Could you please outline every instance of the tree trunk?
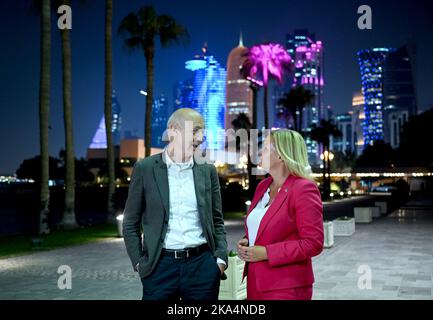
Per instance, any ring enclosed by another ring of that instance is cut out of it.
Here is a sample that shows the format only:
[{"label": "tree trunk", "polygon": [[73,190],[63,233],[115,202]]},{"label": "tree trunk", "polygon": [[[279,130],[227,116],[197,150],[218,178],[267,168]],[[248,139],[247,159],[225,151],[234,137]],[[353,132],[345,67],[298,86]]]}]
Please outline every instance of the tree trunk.
[{"label": "tree trunk", "polygon": [[155,50],[154,46],[149,46],[145,51],[147,76],[147,87],[145,119],[145,157],[150,156],[151,152],[151,124],[152,120],[153,98],[153,91],[154,69],[153,61],[154,57],[154,50]]},{"label": "tree trunk", "polygon": [[113,91],[112,84],[112,24],[113,4],[113,0],[106,0],[105,13],[105,85],[104,108],[104,114],[106,131],[107,151],[108,184],[108,193],[107,210],[109,219],[114,222],[114,204],[115,182],[115,161],[112,128],[112,95]]},{"label": "tree trunk", "polygon": [[303,132],[303,107],[299,107],[300,114],[299,117],[299,128],[298,132],[302,134]]},{"label": "tree trunk", "polygon": [[297,108],[293,108],[292,111],[294,126],[294,130],[297,131],[298,131],[298,117],[296,113],[297,112]]},{"label": "tree trunk", "polygon": [[[257,184],[257,181],[256,176],[252,174],[253,169],[257,167],[257,164],[252,162],[251,155],[251,132],[249,132],[248,136],[249,140],[248,145],[248,159],[247,168],[248,176],[249,184],[248,182],[249,187],[248,192],[249,197],[252,201]],[[253,84],[251,84],[251,88],[253,93],[253,103],[252,110],[253,114],[252,118],[253,120],[251,128],[256,130],[257,128],[257,98],[258,88]]]},{"label": "tree trunk", "polygon": [[50,91],[51,47],[51,11],[50,0],[43,0],[42,4],[40,55],[40,77],[39,100],[39,115],[40,137],[41,178],[40,185],[40,200],[39,217],[38,234],[48,234],[50,230],[48,225],[49,203],[50,196],[49,189],[49,152],[48,147],[49,125]]},{"label": "tree trunk", "polygon": [[[324,156],[323,163],[323,168],[322,172],[323,182],[323,194],[324,200],[327,200],[329,197],[329,193],[327,179],[326,175],[327,171],[327,162],[325,157]],[[323,147],[323,155],[325,155],[326,146],[324,144]]]},{"label": "tree trunk", "polygon": [[[60,30],[61,35],[62,55],[62,65],[63,97],[64,126],[65,134],[65,168],[65,203],[63,219],[61,225],[65,228],[73,228],[78,227],[75,215],[75,158],[74,153],[73,130],[72,99],[71,76],[71,52],[70,33],[68,29]],[[67,0],[64,4],[69,4]]]},{"label": "tree trunk", "polygon": [[328,193],[331,193],[331,172],[330,168],[331,164],[331,160],[329,159],[330,153],[329,149],[330,149],[328,144],[327,147],[328,152],[327,165],[327,179]]},{"label": "tree trunk", "polygon": [[264,125],[266,129],[269,129],[269,122],[268,115],[269,117],[268,110],[268,85],[265,85],[264,88]]}]

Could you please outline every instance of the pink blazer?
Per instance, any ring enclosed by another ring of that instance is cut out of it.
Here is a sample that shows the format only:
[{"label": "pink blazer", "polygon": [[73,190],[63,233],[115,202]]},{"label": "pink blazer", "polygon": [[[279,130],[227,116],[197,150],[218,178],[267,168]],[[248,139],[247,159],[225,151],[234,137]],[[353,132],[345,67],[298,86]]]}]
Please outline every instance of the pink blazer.
[{"label": "pink blazer", "polygon": [[[324,238],[323,227],[323,206],[318,188],[315,182],[293,175],[289,175],[261,221],[257,235],[255,245],[266,246],[268,260],[250,263],[246,263],[244,270],[243,279],[247,274],[249,268],[254,268],[256,287],[259,291],[265,291],[306,286],[314,283],[314,278],[311,259],[322,251]],[[272,177],[268,177],[260,182],[257,187],[247,215],[252,211],[273,181]],[[245,230],[248,239],[248,230],[245,217]]]}]

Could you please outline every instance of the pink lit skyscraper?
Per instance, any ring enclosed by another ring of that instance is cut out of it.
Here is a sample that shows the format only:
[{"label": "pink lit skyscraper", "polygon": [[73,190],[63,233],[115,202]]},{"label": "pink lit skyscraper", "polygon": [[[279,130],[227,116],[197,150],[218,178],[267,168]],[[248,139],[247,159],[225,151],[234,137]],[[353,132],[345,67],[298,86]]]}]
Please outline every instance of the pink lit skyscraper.
[{"label": "pink lit skyscraper", "polygon": [[302,86],[306,89],[310,90],[315,96],[314,102],[304,110],[302,129],[306,130],[313,124],[318,124],[320,120],[326,118],[323,100],[324,77],[323,74],[323,42],[315,40],[315,34],[309,32],[305,29],[294,30],[294,33],[286,36],[287,41],[286,44],[287,49],[295,64],[295,69],[292,86]]}]

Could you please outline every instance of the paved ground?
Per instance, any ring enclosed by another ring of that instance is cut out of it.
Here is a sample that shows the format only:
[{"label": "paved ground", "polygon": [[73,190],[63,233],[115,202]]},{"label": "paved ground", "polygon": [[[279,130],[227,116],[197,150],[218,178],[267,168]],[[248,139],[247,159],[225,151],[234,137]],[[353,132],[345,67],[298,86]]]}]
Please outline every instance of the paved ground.
[{"label": "paved ground", "polygon": [[[388,217],[379,219],[368,225],[356,225],[356,233],[350,237],[337,237],[333,248],[326,249],[313,261],[316,278],[313,299],[433,299],[433,210],[418,207],[399,211]],[[136,273],[133,273],[121,239],[111,239],[106,241],[6,259],[0,259],[0,299],[139,299],[141,295],[141,285]],[[72,270],[72,290],[60,290],[57,285],[58,276],[57,270],[60,265],[69,265]],[[236,242],[243,233],[242,221],[228,221],[226,224],[229,248],[234,248]],[[371,289],[360,289],[358,285],[359,279],[369,269],[371,273]]]}]

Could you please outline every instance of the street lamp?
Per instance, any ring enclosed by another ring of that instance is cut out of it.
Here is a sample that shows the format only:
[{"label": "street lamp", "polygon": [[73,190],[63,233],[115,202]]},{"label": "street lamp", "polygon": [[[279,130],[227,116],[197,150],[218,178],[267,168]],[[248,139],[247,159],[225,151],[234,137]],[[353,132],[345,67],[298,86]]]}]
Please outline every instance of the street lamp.
[{"label": "street lamp", "polygon": [[119,237],[123,237],[123,220],[124,216],[125,215],[121,214],[116,217],[117,222],[118,236]]},{"label": "street lamp", "polygon": [[325,150],[320,156],[320,158],[323,162],[323,172],[324,192],[326,198],[328,194],[331,190],[330,189],[330,181],[331,177],[330,170],[330,162],[334,159],[334,155],[331,151]]},{"label": "street lamp", "polygon": [[149,95],[148,94],[146,91],[142,90],[140,90],[140,94],[144,95],[145,96]]}]

